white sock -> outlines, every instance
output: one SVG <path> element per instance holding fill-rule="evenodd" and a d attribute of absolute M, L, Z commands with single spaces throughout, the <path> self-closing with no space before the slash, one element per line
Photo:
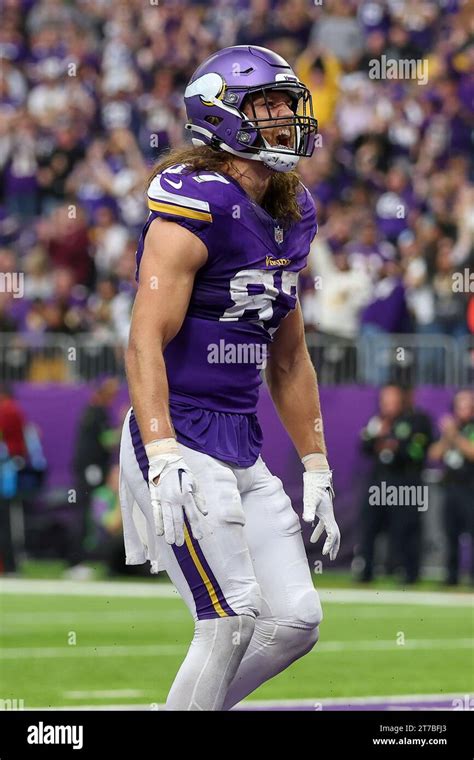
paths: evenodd
<path fill-rule="evenodd" d="M 195 625 L 195 633 L 186 657 L 179 670 L 170 690 L 166 704 L 166 710 L 199 710 L 208 711 L 221 710 L 226 693 L 250 642 L 255 624 L 255 619 L 247 615 L 229 617 L 198 621 Z"/>

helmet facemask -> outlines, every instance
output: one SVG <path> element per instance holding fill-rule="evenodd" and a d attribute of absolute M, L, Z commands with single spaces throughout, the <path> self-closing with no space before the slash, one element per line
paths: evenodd
<path fill-rule="evenodd" d="M 289 171 L 295 167 L 300 157 L 311 156 L 314 146 L 314 139 L 318 129 L 317 120 L 314 118 L 310 91 L 303 85 L 284 82 L 278 84 L 274 82 L 248 91 L 240 106 L 240 110 L 243 115 L 242 125 L 237 134 L 237 141 L 245 147 L 245 153 L 249 159 L 254 157 L 274 169 L 280 171 Z M 291 101 L 289 106 L 294 115 L 272 116 L 269 95 L 276 91 L 280 91 L 290 96 Z M 257 117 L 254 100 L 259 97 L 263 98 L 267 113 L 267 117 Z M 250 106 L 253 115 L 242 112 L 246 105 Z M 235 88 L 229 87 L 224 98 L 224 103 L 228 94 Z M 277 141 L 275 145 L 275 134 Z"/>

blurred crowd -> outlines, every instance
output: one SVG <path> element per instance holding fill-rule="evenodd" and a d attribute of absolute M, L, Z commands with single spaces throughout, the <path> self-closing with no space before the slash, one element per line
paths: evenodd
<path fill-rule="evenodd" d="M 364 331 L 442 333 L 456 337 L 474 332 L 474 301 L 469 288 L 453 288 L 453 274 L 472 266 L 474 229 L 473 146 L 474 45 L 472 3 L 466 0 L 244 0 L 121 0 L 113 3 L 102 0 L 5 0 L 0 35 L 0 168 L 3 189 L 0 198 L 0 272 L 25 272 L 24 297 L 0 291 L 0 330 L 36 335 L 90 333 L 95 339 L 125 344 L 134 289 L 134 250 L 146 213 L 144 189 L 153 164 L 164 150 L 185 142 L 183 88 L 196 66 L 214 50 L 228 45 L 249 43 L 270 47 L 288 59 L 312 92 L 321 138 L 312 158 L 300 162 L 301 177 L 315 195 L 320 229 L 301 288 L 306 327 L 336 336 L 352 337 Z M 412 78 L 373 77 L 373 61 L 426 61 L 426 80 Z"/>

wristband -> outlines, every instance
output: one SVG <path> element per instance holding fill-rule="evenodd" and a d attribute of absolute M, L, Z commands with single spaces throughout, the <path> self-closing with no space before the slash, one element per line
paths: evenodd
<path fill-rule="evenodd" d="M 149 460 L 162 454 L 173 453 L 179 454 L 179 450 L 177 442 L 175 438 L 167 438 L 163 439 L 157 439 L 152 441 L 145 445 L 145 451 Z"/>
<path fill-rule="evenodd" d="M 301 460 L 304 466 L 306 471 L 325 470 L 329 470 L 329 464 L 326 455 L 321 453 L 312 453 L 305 456 Z"/>

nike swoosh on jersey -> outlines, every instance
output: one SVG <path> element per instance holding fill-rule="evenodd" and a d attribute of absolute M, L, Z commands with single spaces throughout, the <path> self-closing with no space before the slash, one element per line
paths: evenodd
<path fill-rule="evenodd" d="M 176 182 L 172 181 L 169 177 L 163 175 L 163 179 L 166 179 L 167 182 L 176 189 L 181 189 L 183 183 L 182 180 L 178 180 L 178 182 Z"/>

